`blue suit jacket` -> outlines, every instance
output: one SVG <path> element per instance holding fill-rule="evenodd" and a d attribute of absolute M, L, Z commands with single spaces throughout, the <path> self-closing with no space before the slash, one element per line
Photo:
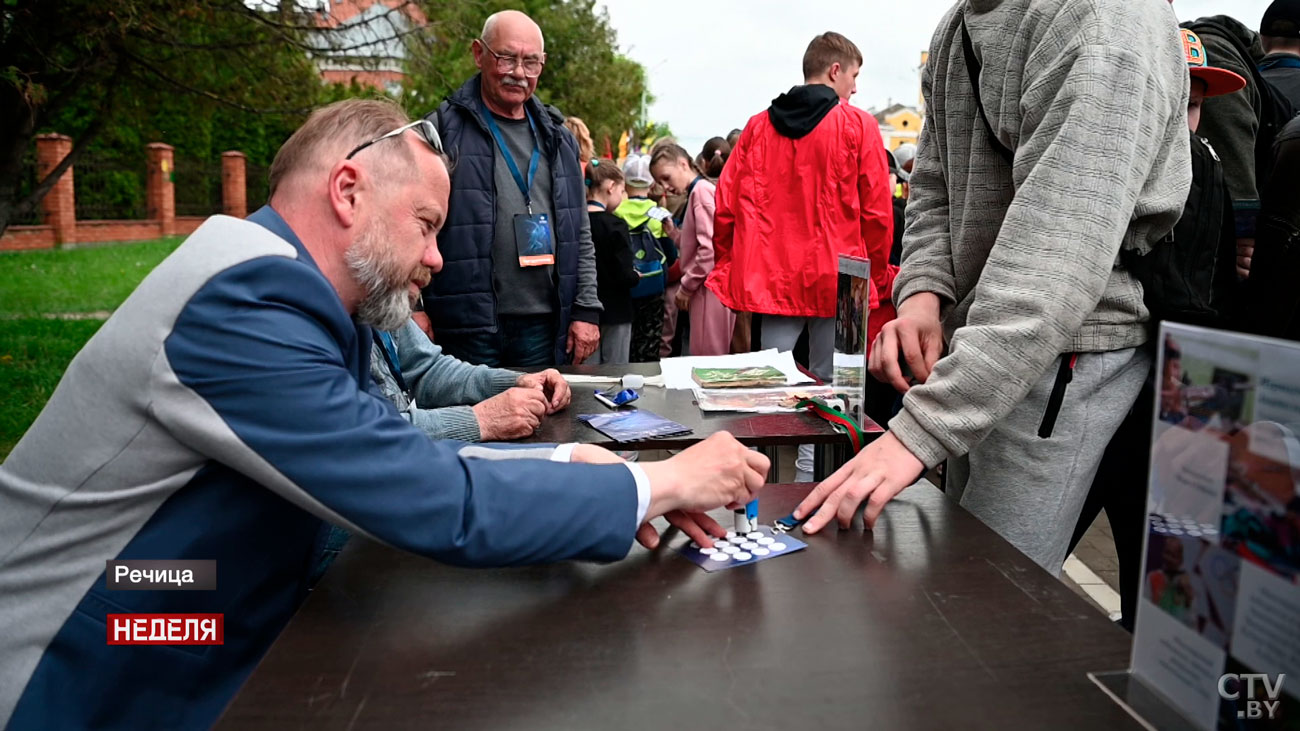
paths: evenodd
<path fill-rule="evenodd" d="M 303 599 L 328 521 L 410 552 L 465 566 L 521 564 L 569 559 L 614 560 L 627 554 L 636 528 L 637 492 L 632 474 L 622 466 L 568 465 L 540 459 L 504 459 L 480 446 L 431 441 L 367 389 L 370 331 L 354 322 L 293 232 L 274 211 L 266 207 L 246 220 L 212 218 L 153 272 L 76 357 L 45 410 L 0 469 L 0 726 L 15 728 L 205 728 L 213 723 Z M 107 646 L 105 615 L 131 612 L 224 613 L 224 646 Z M 112 559 L 216 559 L 218 574 L 216 591 L 106 591 L 103 562 Z"/>

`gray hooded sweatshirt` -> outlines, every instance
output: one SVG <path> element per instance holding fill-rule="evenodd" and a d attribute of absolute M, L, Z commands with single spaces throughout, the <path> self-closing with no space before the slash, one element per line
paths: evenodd
<path fill-rule="evenodd" d="M 936 293 L 942 302 L 948 349 L 925 384 L 909 390 L 901 413 L 889 424 L 894 434 L 927 466 L 970 451 L 1020 402 L 1058 356 L 1067 352 L 1105 352 L 1135 347 L 1145 343 L 1147 314 L 1138 282 L 1117 264 L 1121 247 L 1147 252 L 1175 225 L 1189 190 L 1191 175 L 1186 109 L 1189 79 L 1174 13 L 1165 0 L 974 0 L 958 3 L 938 25 L 924 75 L 925 119 L 912 178 L 901 267 L 893 297 L 899 303 L 920 292 Z M 979 118 L 962 50 L 961 23 L 964 13 L 983 69 L 979 87 L 990 123 L 1003 144 L 1015 152 L 1014 166 L 1008 166 L 995 151 Z"/>

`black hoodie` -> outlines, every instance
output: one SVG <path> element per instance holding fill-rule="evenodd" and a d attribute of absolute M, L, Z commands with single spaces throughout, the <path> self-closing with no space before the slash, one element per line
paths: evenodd
<path fill-rule="evenodd" d="M 767 112 L 775 130 L 781 135 L 794 139 L 802 138 L 811 132 L 820 122 L 841 101 L 832 87 L 821 84 L 811 84 L 795 87 L 774 99 Z"/>

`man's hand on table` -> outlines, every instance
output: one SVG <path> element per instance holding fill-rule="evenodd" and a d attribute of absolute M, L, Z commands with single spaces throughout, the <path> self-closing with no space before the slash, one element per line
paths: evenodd
<path fill-rule="evenodd" d="M 540 390 L 544 395 L 548 403 L 547 415 L 551 414 L 563 409 L 568 406 L 571 400 L 571 390 L 569 384 L 556 369 L 547 369 L 536 373 L 521 374 L 515 382 L 518 387 Z"/>
<path fill-rule="evenodd" d="M 827 479 L 818 485 L 800 504 L 794 512 L 795 517 L 800 519 L 816 511 L 803 526 L 804 533 L 815 533 L 835 519 L 842 528 L 848 528 L 855 513 L 864 500 L 868 503 L 863 517 L 866 528 L 871 529 L 886 503 L 907 487 L 915 483 L 924 471 L 924 465 L 891 433 L 887 432 L 869 445 Z"/>
<path fill-rule="evenodd" d="M 922 292 L 913 295 L 898 306 L 896 319 L 885 324 L 870 349 L 869 372 L 878 380 L 893 386 L 899 393 L 905 393 L 911 385 L 903 373 L 898 357 L 901 352 L 916 383 L 924 383 L 943 351 L 943 333 L 940 318 L 940 300 L 934 293 Z"/>
<path fill-rule="evenodd" d="M 514 387 L 472 406 L 480 431 L 481 441 L 497 441 L 521 438 L 533 434 L 540 424 L 540 420 L 548 411 L 548 401 L 544 391 L 536 388 Z"/>
<path fill-rule="evenodd" d="M 704 547 L 712 546 L 714 537 L 723 538 L 727 531 L 705 512 L 722 507 L 735 508 L 749 502 L 766 481 L 770 463 L 762 454 L 747 449 L 728 433 L 720 432 L 666 460 L 639 465 L 651 482 L 651 500 L 645 523 L 637 531 L 636 538 L 645 548 L 655 549 L 661 540 L 658 532 L 649 521 L 661 515 L 672 525 Z M 578 445 L 572 454 L 571 461 L 601 464 L 620 462 L 621 458 L 609 451 L 590 445 Z"/>

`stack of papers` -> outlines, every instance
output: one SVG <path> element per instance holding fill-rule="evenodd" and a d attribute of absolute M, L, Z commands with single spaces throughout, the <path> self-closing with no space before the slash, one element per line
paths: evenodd
<path fill-rule="evenodd" d="M 777 413 L 798 411 L 794 404 L 805 398 L 816 398 L 843 407 L 831 386 L 811 386 L 786 387 L 759 389 L 697 389 L 695 393 L 698 406 L 702 411 L 709 412 L 720 411 L 754 413 Z"/>
<path fill-rule="evenodd" d="M 693 368 L 742 368 L 770 366 L 782 372 L 786 376 L 785 385 L 796 385 L 816 382 L 797 368 L 792 352 L 778 352 L 775 348 L 757 352 L 719 356 L 694 356 L 662 359 L 660 363 L 665 388 L 682 390 L 693 389 L 698 387 L 692 376 Z"/>

